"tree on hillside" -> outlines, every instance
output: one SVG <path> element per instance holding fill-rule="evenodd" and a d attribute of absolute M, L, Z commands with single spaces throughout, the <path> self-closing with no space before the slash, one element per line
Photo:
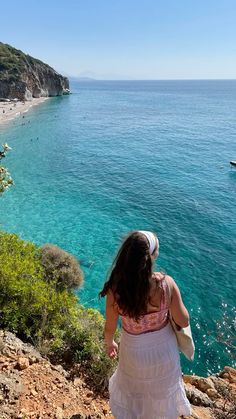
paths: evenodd
<path fill-rule="evenodd" d="M 44 244 L 41 249 L 41 257 L 42 265 L 44 269 L 45 273 L 45 281 L 49 282 L 54 285 L 56 289 L 61 290 L 65 289 L 69 290 L 80 287 L 83 282 L 83 273 L 80 267 L 79 261 L 72 255 L 57 246 L 50 244 Z"/>
<path fill-rule="evenodd" d="M 13 181 L 7 168 L 4 167 L 0 165 L 0 195 L 6 190 L 13 184 Z M 6 143 L 2 145 L 3 150 L 1 151 L 0 152 L 0 161 L 4 158 L 5 158 L 7 152 L 11 150 L 11 149 Z"/>

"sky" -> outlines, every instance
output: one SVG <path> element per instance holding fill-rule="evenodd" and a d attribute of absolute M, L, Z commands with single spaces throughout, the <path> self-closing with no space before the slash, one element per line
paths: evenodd
<path fill-rule="evenodd" d="M 0 0 L 0 41 L 7 43 L 49 64 L 64 75 L 90 77 L 100 79 L 213 79 L 236 79 L 236 0 L 46 0 Z"/>

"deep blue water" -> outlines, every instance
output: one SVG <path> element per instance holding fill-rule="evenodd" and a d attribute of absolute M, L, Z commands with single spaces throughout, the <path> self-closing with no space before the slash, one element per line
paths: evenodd
<path fill-rule="evenodd" d="M 149 229 L 156 232 L 160 240 L 160 255 L 157 269 L 163 269 L 175 278 L 180 287 L 184 300 L 192 315 L 192 326 L 197 348 L 196 359 L 192 365 L 183 359 L 184 371 L 193 371 L 198 374 L 206 374 L 232 362 L 230 354 L 215 342 L 215 321 L 222 319 L 222 301 L 226 306 L 230 324 L 233 319 L 232 311 L 235 301 L 236 259 L 236 170 L 230 168 L 229 161 L 236 158 L 236 81 L 137 81 L 117 82 L 84 82 L 72 84 L 73 95 L 61 98 L 53 98 L 29 111 L 24 119 L 18 118 L 6 126 L 0 126 L 0 143 L 7 142 L 13 149 L 5 161 L 11 172 L 16 185 L 0 199 L 0 216 L 1 228 L 19 234 L 23 238 L 42 244 L 48 242 L 55 243 L 78 257 L 85 272 L 85 285 L 79 296 L 84 304 L 104 310 L 104 301 L 99 301 L 97 297 L 122 237 L 134 229 Z"/>

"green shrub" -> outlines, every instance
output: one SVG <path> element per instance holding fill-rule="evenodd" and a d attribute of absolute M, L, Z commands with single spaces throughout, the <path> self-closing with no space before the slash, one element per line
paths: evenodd
<path fill-rule="evenodd" d="M 55 286 L 55 279 L 62 278 L 61 266 L 55 264 L 50 279 L 45 280 L 46 276 L 45 268 L 42 263 L 42 249 L 31 243 L 21 240 L 17 235 L 0 232 L 0 328 L 5 328 L 15 333 L 24 340 L 30 340 L 43 354 L 47 354 L 52 359 L 72 365 L 79 363 L 85 374 L 96 389 L 102 390 L 106 387 L 109 377 L 114 369 L 116 362 L 111 360 L 105 355 L 103 339 L 104 318 L 97 310 L 87 309 L 78 304 L 78 300 L 68 287 L 75 284 L 75 279 L 73 275 L 62 287 Z M 67 253 L 60 250 L 59 254 L 68 257 Z M 77 264 L 72 273 L 78 272 L 78 263 Z M 62 258 L 62 268 L 66 260 Z M 56 265 L 59 273 L 57 277 Z"/>
<path fill-rule="evenodd" d="M 41 262 L 41 253 L 39 248 L 32 243 L 21 240 L 17 235 L 0 232 L 0 327 L 6 328 L 16 333 L 22 337 L 30 339 L 37 345 L 46 340 L 49 342 L 52 347 L 58 346 L 62 343 L 64 331 L 67 328 L 71 318 L 75 315 L 77 302 L 76 297 L 63 290 L 59 292 L 50 284 L 44 281 L 44 271 Z"/>
<path fill-rule="evenodd" d="M 103 335 L 105 319 L 97 310 L 86 308 L 80 305 L 78 308 L 77 317 L 67 330 L 64 339 L 64 345 L 61 349 L 63 357 L 70 360 L 73 363 L 79 363 L 86 374 L 90 382 L 96 390 L 103 390 L 107 387 L 108 379 L 114 371 L 117 361 L 109 359 L 105 354 L 104 345 L 104 339 Z M 118 340 L 118 332 L 116 338 Z"/>
<path fill-rule="evenodd" d="M 45 244 L 47 245 L 42 246 L 41 252 L 42 262 L 45 274 L 45 280 L 55 285 L 55 287 L 59 290 L 76 288 L 82 285 L 83 279 L 83 274 L 78 261 L 75 257 L 58 247 L 50 244 Z"/>

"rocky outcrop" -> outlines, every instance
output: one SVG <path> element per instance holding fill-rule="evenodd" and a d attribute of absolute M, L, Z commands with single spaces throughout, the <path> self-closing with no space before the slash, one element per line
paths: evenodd
<path fill-rule="evenodd" d="M 222 419 L 226 418 L 231 419 L 236 419 L 236 370 L 230 367 L 226 367 L 220 373 L 206 378 L 195 376 L 191 376 L 185 375 L 184 378 L 185 388 L 187 396 L 192 406 L 192 418 L 199 419 Z"/>
<path fill-rule="evenodd" d="M 24 343 L 13 334 L 8 332 L 0 331 L 0 419 L 99 419 L 103 418 L 112 419 L 106 396 L 95 394 L 92 387 L 89 387 L 80 371 L 79 365 L 72 370 L 67 371 L 60 365 L 53 365 L 31 346 Z M 184 375 L 185 390 L 192 406 L 192 419 L 236 419 L 236 370 L 226 366 L 223 371 L 216 375 L 207 378 Z"/>
<path fill-rule="evenodd" d="M 0 331 L 0 419 L 90 419 L 113 418 L 109 413 L 109 407 L 105 398 L 94 394 L 93 390 L 88 387 L 85 383 L 82 376 L 77 378 L 71 371 L 65 371 L 61 365 L 53 365 L 30 345 L 24 343 L 13 334 L 8 332 Z"/>
<path fill-rule="evenodd" d="M 0 97 L 12 99 L 17 98 L 21 100 L 30 100 L 34 98 L 53 96 L 59 96 L 70 93 L 68 79 L 57 73 L 53 68 L 39 60 L 25 54 L 21 51 L 14 48 L 6 44 L 0 43 Z"/>

